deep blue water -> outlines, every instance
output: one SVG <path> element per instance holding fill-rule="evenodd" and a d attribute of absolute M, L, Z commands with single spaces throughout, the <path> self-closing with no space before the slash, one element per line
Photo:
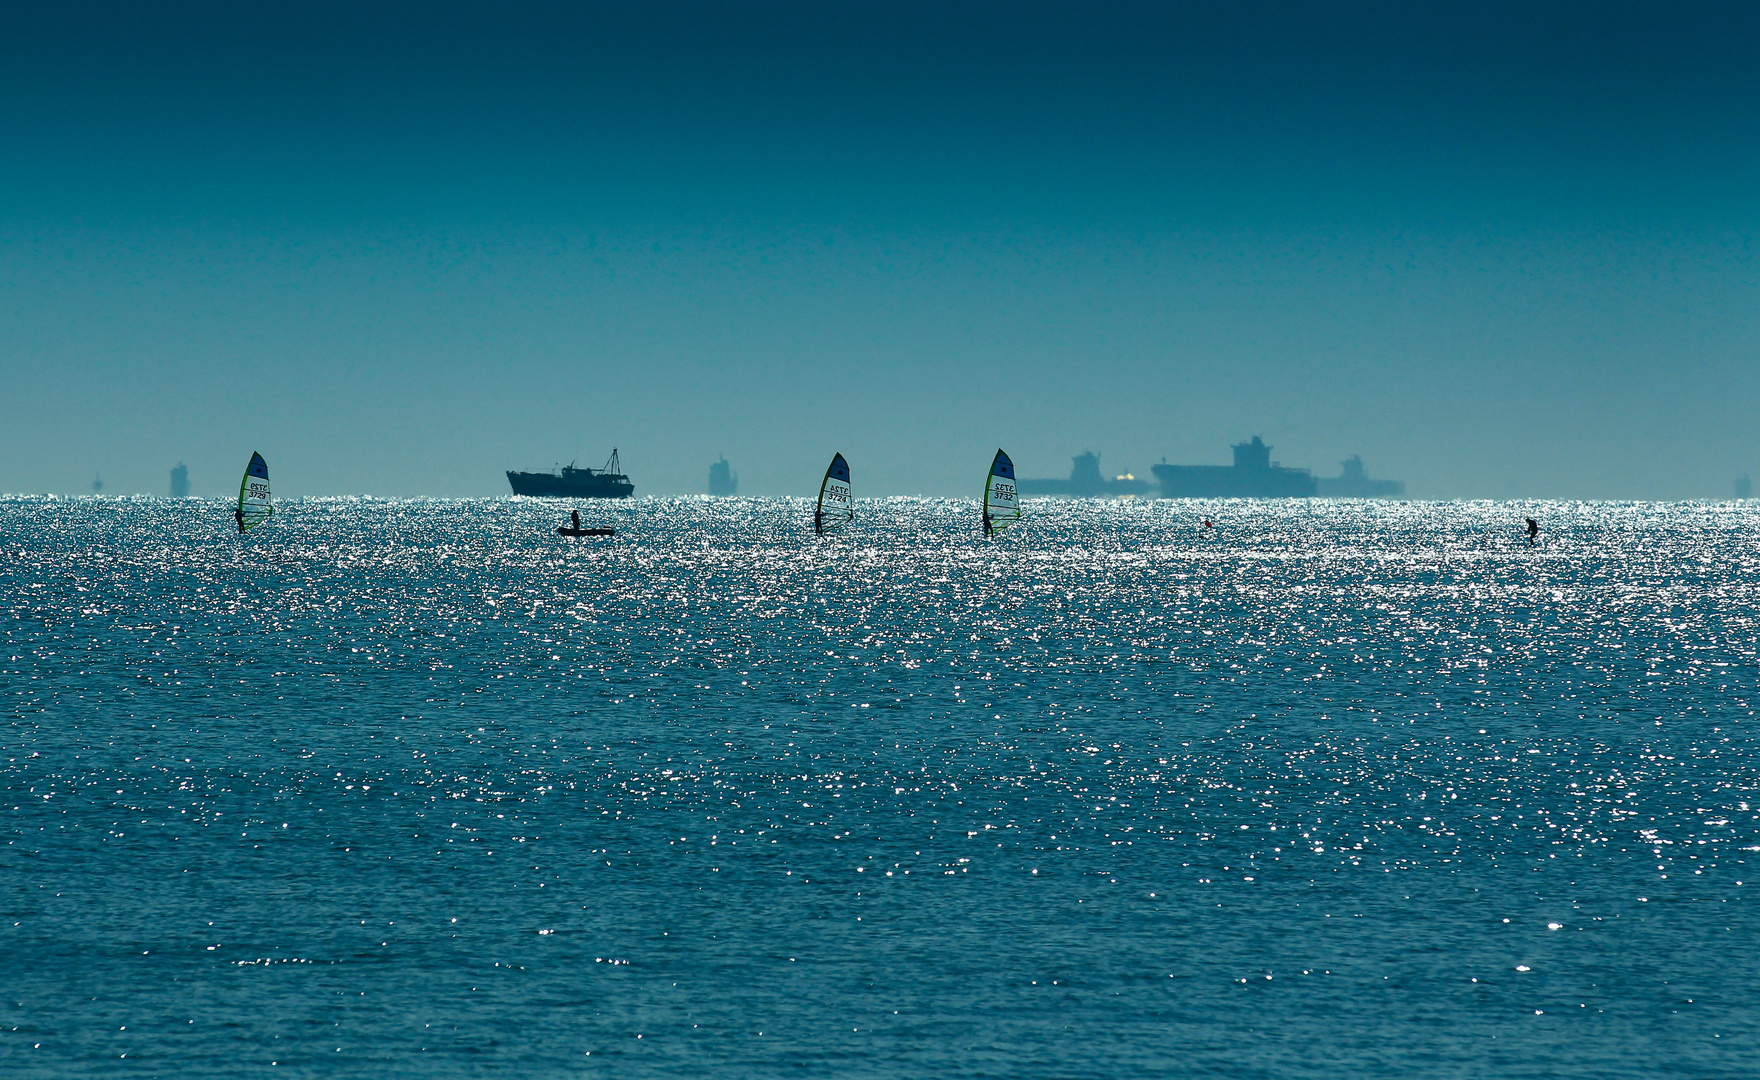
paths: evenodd
<path fill-rule="evenodd" d="M 1760 809 L 1754 774 L 1760 512 L 1734 504 L 1032 503 L 1026 526 L 985 544 L 969 501 L 866 500 L 846 534 L 816 541 L 804 502 L 641 500 L 585 514 L 620 529 L 612 542 L 568 544 L 547 533 L 567 509 L 539 501 L 296 500 L 242 541 L 215 501 L 0 499 L 0 1076 L 703 1076 L 1750 1077 L 1760 1073 Z M 1546 526 L 1536 548 L 1517 535 L 1526 514 Z"/>

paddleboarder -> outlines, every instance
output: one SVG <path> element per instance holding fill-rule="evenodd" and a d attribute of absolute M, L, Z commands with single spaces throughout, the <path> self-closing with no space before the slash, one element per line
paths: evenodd
<path fill-rule="evenodd" d="M 1534 545 L 1540 530 L 1539 526 L 1536 520 L 1532 518 L 1525 518 L 1526 524 L 1526 533 L 1530 546 Z"/>

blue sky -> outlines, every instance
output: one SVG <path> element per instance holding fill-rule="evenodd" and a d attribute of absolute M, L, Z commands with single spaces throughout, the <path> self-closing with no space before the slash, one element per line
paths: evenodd
<path fill-rule="evenodd" d="M 199 494 L 232 490 L 251 450 L 263 451 L 284 494 L 498 495 L 505 468 L 621 454 L 642 495 L 702 491 L 708 463 L 725 452 L 751 494 L 809 493 L 834 449 L 849 456 L 858 493 L 974 494 L 996 445 L 1007 447 L 1022 476 L 1064 475 L 1077 451 L 1100 451 L 1106 470 L 1228 460 L 1227 443 L 1262 433 L 1283 462 L 1329 474 L 1351 452 L 1423 497 L 1717 498 L 1760 463 L 1755 191 L 1760 191 L 1759 22 L 1746 5 L 1494 4 L 366 4 L 160 5 L 6 5 L 0 61 L 0 491 L 82 491 L 100 470 L 111 492 L 159 491 L 182 459 Z"/>

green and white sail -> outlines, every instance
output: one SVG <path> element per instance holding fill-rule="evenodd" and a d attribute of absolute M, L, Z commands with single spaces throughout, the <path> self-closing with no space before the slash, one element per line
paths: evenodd
<path fill-rule="evenodd" d="M 832 460 L 823 479 L 815 514 L 815 532 L 822 536 L 853 521 L 853 502 L 851 498 L 850 473 L 848 465 L 841 453 L 837 453 Z"/>
<path fill-rule="evenodd" d="M 984 535 L 992 536 L 1019 521 L 1021 517 L 1012 462 L 1003 450 L 998 449 L 991 465 L 985 487 L 983 513 Z"/>
<path fill-rule="evenodd" d="M 245 532 L 266 520 L 273 512 L 270 496 L 270 485 L 266 463 L 260 453 L 253 453 L 242 480 L 236 516 L 240 533 Z"/>

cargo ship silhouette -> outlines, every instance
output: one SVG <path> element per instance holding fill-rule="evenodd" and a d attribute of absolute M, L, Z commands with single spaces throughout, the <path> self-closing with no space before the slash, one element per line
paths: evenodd
<path fill-rule="evenodd" d="M 1270 460 L 1271 448 L 1257 434 L 1251 441 L 1233 445 L 1234 465 L 1226 466 L 1156 464 L 1151 469 L 1159 482 L 1164 498 L 1224 498 L 1233 497 L 1268 498 L 1310 497 L 1316 494 L 1317 483 L 1309 470 L 1284 467 Z"/>
<path fill-rule="evenodd" d="M 1127 472 L 1109 480 L 1102 475 L 1099 466 L 1099 456 L 1091 451 L 1085 451 L 1072 459 L 1072 469 L 1069 479 L 1033 479 L 1023 478 L 1017 481 L 1020 494 L 1024 496 L 1063 495 L 1075 497 L 1133 497 L 1149 493 L 1150 485 Z"/>
<path fill-rule="evenodd" d="M 723 455 L 718 461 L 710 465 L 708 483 L 708 493 L 712 496 L 731 496 L 736 494 L 738 489 L 738 478 Z"/>
<path fill-rule="evenodd" d="M 1360 456 L 1355 455 L 1341 463 L 1341 476 L 1316 478 L 1308 469 L 1285 467 L 1269 458 L 1272 447 L 1255 435 L 1250 441 L 1233 445 L 1233 466 L 1157 464 L 1151 467 L 1162 498 L 1292 498 L 1317 497 L 1399 498 L 1405 493 L 1404 482 L 1370 478 Z M 1100 472 L 1098 455 L 1088 451 L 1075 458 L 1069 479 L 1021 479 L 1018 486 L 1022 495 L 1064 495 L 1076 497 L 1129 497 L 1149 494 L 1151 485 L 1126 473 L 1109 480 Z"/>

